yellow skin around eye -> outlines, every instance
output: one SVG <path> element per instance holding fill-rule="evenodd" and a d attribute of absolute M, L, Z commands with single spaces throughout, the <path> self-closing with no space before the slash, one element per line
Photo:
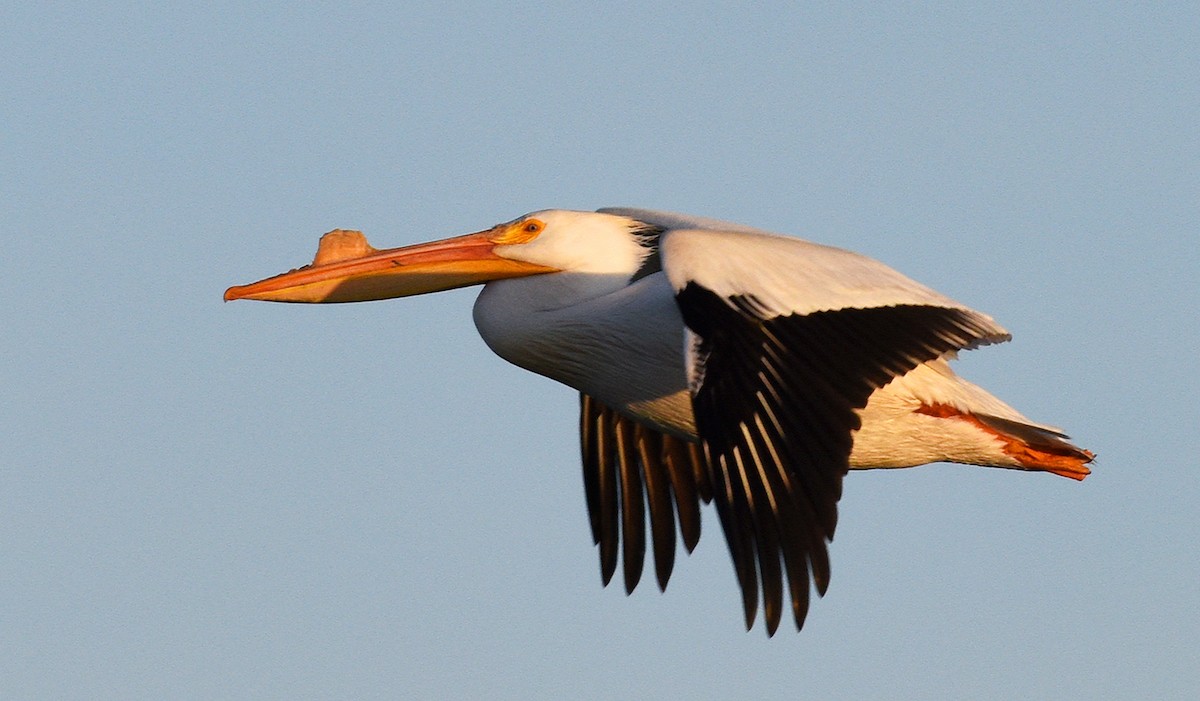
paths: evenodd
<path fill-rule="evenodd" d="M 527 243 L 536 238 L 545 229 L 545 223 L 538 219 L 526 219 L 501 226 L 498 235 L 492 240 L 498 245 L 517 245 Z"/>

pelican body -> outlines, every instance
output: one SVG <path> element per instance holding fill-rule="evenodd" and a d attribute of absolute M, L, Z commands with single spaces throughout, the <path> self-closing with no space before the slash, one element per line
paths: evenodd
<path fill-rule="evenodd" d="M 372 249 L 359 232 L 335 231 L 324 236 L 312 265 L 226 291 L 225 298 L 324 304 L 394 298 L 483 283 L 473 316 L 482 338 L 501 358 L 579 390 L 582 463 L 590 522 L 605 585 L 615 575 L 620 550 L 626 591 L 633 591 L 643 571 L 647 511 L 658 584 L 665 590 L 676 552 L 676 526 L 689 553 L 700 537 L 700 502 L 714 502 L 740 584 L 746 628 L 752 627 L 761 599 L 768 635 L 774 634 L 782 616 L 785 580 L 797 629 L 802 628 L 809 605 L 810 582 L 823 595 L 829 583 L 828 543 L 834 534 L 843 476 L 851 469 L 908 467 L 939 461 L 1047 472 L 1082 481 L 1094 454 L 1075 447 L 1058 428 L 1032 422 L 991 394 L 957 376 L 948 365 L 957 352 L 1011 338 L 995 321 L 860 254 L 722 221 L 658 211 L 614 208 L 590 212 L 551 210 L 535 212 L 486 230 L 431 243 L 385 250 Z"/>

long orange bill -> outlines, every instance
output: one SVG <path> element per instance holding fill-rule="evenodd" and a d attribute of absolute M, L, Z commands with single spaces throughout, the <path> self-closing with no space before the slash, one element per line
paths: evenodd
<path fill-rule="evenodd" d="M 556 269 L 503 257 L 494 251 L 498 245 L 509 243 L 505 224 L 489 230 L 429 243 L 383 250 L 373 249 L 359 231 L 335 230 L 323 235 L 312 264 L 250 284 L 230 287 L 224 294 L 224 300 L 246 299 L 300 303 L 336 303 L 388 299 L 456 288 L 501 279 L 556 272 Z"/>

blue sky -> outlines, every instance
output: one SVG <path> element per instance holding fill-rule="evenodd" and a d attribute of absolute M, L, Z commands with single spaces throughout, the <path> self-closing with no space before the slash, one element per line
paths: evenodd
<path fill-rule="evenodd" d="M 0 290 L 7 303 L 0 343 L 0 694 L 7 698 L 1088 698 L 1194 698 L 1200 694 L 1200 513 L 1197 509 L 1200 155 L 1200 14 L 1192 3 L 846 7 L 496 3 L 101 5 L 23 5 L 0 10 L 4 242 Z M 850 475 L 845 489 L 828 596 L 814 604 L 803 634 L 743 632 L 735 580 L 711 510 L 698 552 L 679 561 L 669 591 L 601 589 L 577 461 L 575 393 L 492 357 L 470 323 L 471 289 L 400 301 L 320 307 L 220 302 L 223 289 L 306 263 L 325 230 L 361 228 L 378 247 L 473 231 L 541 207 L 587 208 L 640 205 L 730 219 L 864 252 L 997 318 L 1016 339 L 963 357 L 958 369 L 1035 419 L 1061 425 L 1100 456 L 1088 481 L 948 465 Z"/>

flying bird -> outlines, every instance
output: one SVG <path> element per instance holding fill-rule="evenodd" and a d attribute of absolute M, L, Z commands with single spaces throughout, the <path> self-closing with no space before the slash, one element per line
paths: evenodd
<path fill-rule="evenodd" d="M 1032 421 L 952 371 L 948 363 L 958 351 L 1009 340 L 1009 334 L 992 319 L 907 278 L 873 259 L 844 250 L 717 220 L 657 211 L 611 207 L 594 212 L 551 210 L 534 212 L 486 230 L 430 243 L 377 251 L 359 232 L 336 230 L 323 236 L 313 264 L 225 292 L 225 299 L 326 303 L 388 299 L 483 283 L 473 316 L 483 340 L 503 359 L 579 390 L 583 474 L 587 507 L 605 586 L 615 574 L 620 556 L 627 593 L 640 582 L 648 532 L 658 585 L 666 588 L 676 554 L 676 529 L 689 553 L 700 539 L 700 502 L 714 503 L 739 582 L 747 630 L 753 626 L 760 599 L 768 636 L 775 633 L 789 598 L 797 630 L 803 627 L 812 587 L 823 596 L 831 578 L 827 545 L 834 535 L 844 475 L 851 469 L 896 468 L 941 461 L 1045 472 L 1082 481 L 1095 455 L 1070 443 L 1059 429 Z"/>

